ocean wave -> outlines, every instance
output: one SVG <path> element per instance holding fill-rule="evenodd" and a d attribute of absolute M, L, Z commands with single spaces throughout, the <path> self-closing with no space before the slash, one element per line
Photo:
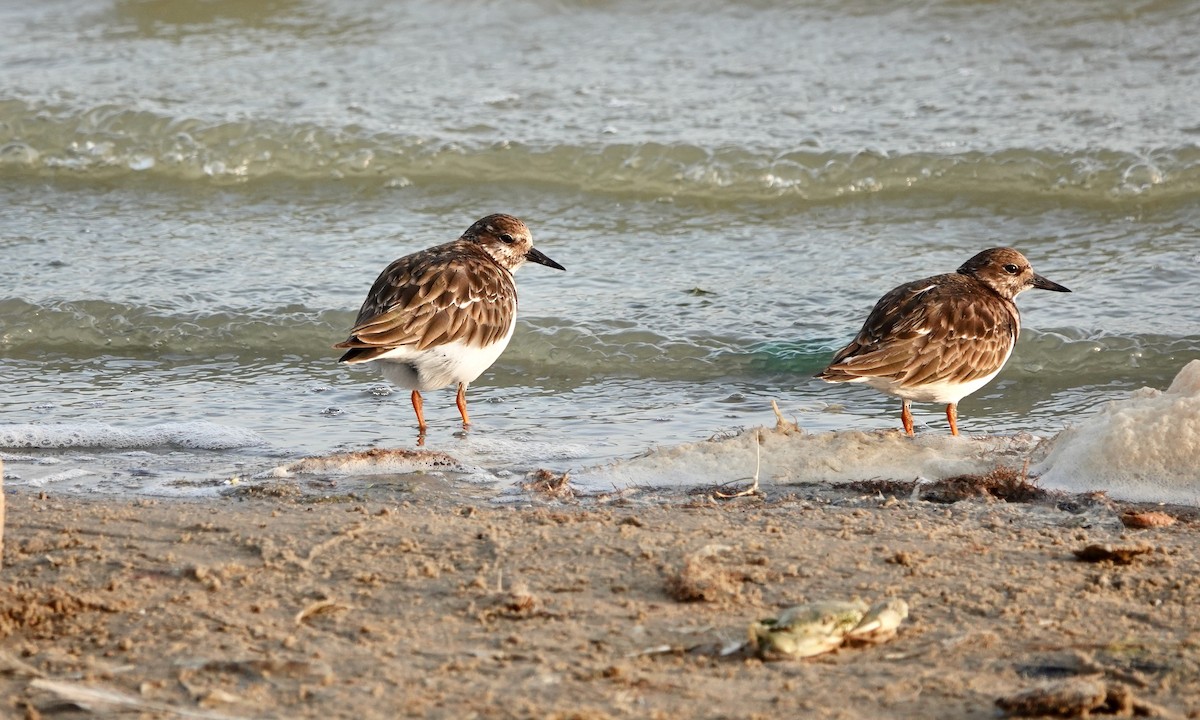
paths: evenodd
<path fill-rule="evenodd" d="M 602 376 L 653 378 L 663 380 L 708 380 L 726 377 L 764 377 L 809 379 L 828 363 L 841 343 L 827 338 L 781 341 L 716 336 L 670 337 L 641 329 L 623 329 L 596 333 L 567 327 L 536 327 L 526 326 L 497 364 L 518 371 L 580 379 Z M 1136 372 L 1166 379 L 1178 368 L 1178 362 L 1200 356 L 1200 336 L 1177 337 L 1150 333 L 1131 335 L 1099 335 L 1076 329 L 1048 330 L 1026 329 L 1005 373 L 1012 377 L 1037 376 L 1073 383 L 1105 380 Z"/>
<path fill-rule="evenodd" d="M 1200 336 L 1172 336 L 1155 333 L 1119 334 L 1086 332 L 1076 329 L 1050 330 L 1025 329 L 1005 372 L 1012 377 L 1050 375 L 1075 384 L 1090 384 L 1110 382 L 1114 379 L 1132 375 L 1169 380 L 1178 369 L 1180 364 L 1200 356 Z"/>
<path fill-rule="evenodd" d="M 297 305 L 242 312 L 186 313 L 101 301 L 57 301 L 39 305 L 20 299 L 0 299 L 0 352 L 5 358 L 34 360 L 53 355 L 81 358 L 112 355 L 140 358 L 176 356 L 252 355 L 267 358 L 337 356 L 331 345 L 340 340 L 355 317 L 351 311 L 317 310 Z M 582 327 L 563 318 L 521 317 L 515 337 L 496 365 L 496 373 L 546 376 L 582 382 L 606 376 L 688 381 L 732 377 L 812 376 L 826 364 L 840 343 L 832 338 L 773 340 L 718 334 L 672 335 L 637 326 Z M 1111 377 L 1135 369 L 1156 375 L 1177 366 L 1178 360 L 1200 356 L 1200 336 L 1172 336 L 1152 333 L 1098 334 L 1072 328 L 1053 330 L 1026 328 L 1008 369 L 1008 374 L 1064 376 L 1079 379 Z"/>
<path fill-rule="evenodd" d="M 392 135 L 350 126 L 336 128 L 262 120 L 220 121 L 169 117 L 110 104 L 83 111 L 32 105 L 20 100 L 0 101 L 0 175 L 83 178 L 101 181 L 151 179 L 157 183 L 208 183 L 220 185 L 260 182 L 348 182 L 382 190 L 423 184 L 499 182 L 522 183 L 580 192 L 650 198 L 678 198 L 723 203 L 791 201 L 834 202 L 864 196 L 935 197 L 968 195 L 1053 198 L 1080 203 L 1167 202 L 1193 198 L 1200 189 L 1200 147 L 1193 145 L 1135 153 L 1100 149 L 1080 153 L 1020 147 L 990 152 L 937 153 L 870 150 L 843 152 L 793 148 L 759 149 L 652 143 L 538 146 L 509 142 L 469 143 L 457 139 Z"/>
<path fill-rule="evenodd" d="M 133 357 L 169 354 L 214 354 L 224 352 L 254 352 L 270 356 L 307 348 L 327 348 L 342 338 L 334 328 L 348 328 L 354 316 L 349 312 L 319 311 L 296 307 L 267 308 L 251 313 L 224 312 L 175 314 L 148 307 L 95 300 L 59 301 L 37 304 L 21 299 L 0 299 L 0 350 L 6 358 L 40 358 L 48 354 L 87 357 L 103 354 L 121 354 Z"/>

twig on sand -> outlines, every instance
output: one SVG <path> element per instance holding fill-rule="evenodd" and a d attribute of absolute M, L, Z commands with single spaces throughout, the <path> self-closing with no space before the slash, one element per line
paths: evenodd
<path fill-rule="evenodd" d="M 35 667 L 24 662 L 8 651 L 0 650 L 0 675 L 8 675 L 23 676 L 33 678 L 44 677 L 44 673 Z"/>
<path fill-rule="evenodd" d="M 306 570 L 319 554 L 348 540 L 356 540 L 361 532 L 365 529 L 367 523 L 360 523 L 343 531 L 334 536 L 315 545 L 309 551 L 306 558 L 300 563 Z"/>
<path fill-rule="evenodd" d="M 721 499 L 730 499 L 740 497 L 750 496 L 759 494 L 759 483 L 761 464 L 761 454 L 762 430 L 756 430 L 755 435 L 756 465 L 754 473 L 751 479 L 752 483 L 750 486 L 735 493 L 724 493 L 720 491 L 714 491 L 714 496 Z"/>
<path fill-rule="evenodd" d="M 660 655 L 675 652 L 674 646 L 667 644 L 663 644 L 628 653 L 624 656 L 627 658 L 633 658 L 656 655 Z"/>
<path fill-rule="evenodd" d="M 294 622 L 297 626 L 303 624 L 306 619 L 317 614 L 337 610 L 349 610 L 351 608 L 332 599 L 327 598 L 313 602 L 298 612 L 294 618 Z"/>
<path fill-rule="evenodd" d="M 50 692 L 67 702 L 88 711 L 99 714 L 106 714 L 110 711 L 123 709 L 160 714 L 175 715 L 188 718 L 200 718 L 208 720 L 233 720 L 232 716 L 146 700 L 112 689 L 90 686 L 79 683 L 48 679 L 35 679 L 29 684 L 32 688 Z"/>
<path fill-rule="evenodd" d="M 761 447 L 763 440 L 763 431 L 761 428 L 755 431 L 756 465 L 750 486 L 734 493 L 727 493 L 719 491 L 713 491 L 713 497 L 720 499 L 729 499 L 749 496 L 760 495 L 759 487 L 761 466 Z M 777 420 L 774 432 L 785 436 L 804 432 L 796 421 L 785 419 L 776 401 L 772 398 L 771 405 Z"/>
<path fill-rule="evenodd" d="M 803 432 L 795 420 L 786 420 L 783 416 L 781 411 L 778 406 L 776 401 L 772 398 L 771 402 L 772 408 L 777 419 L 775 431 L 787 435 Z"/>

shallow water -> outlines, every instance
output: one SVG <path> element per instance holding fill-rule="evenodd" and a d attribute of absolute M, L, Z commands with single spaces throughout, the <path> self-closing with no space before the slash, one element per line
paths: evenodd
<path fill-rule="evenodd" d="M 1049 435 L 1143 384 L 1164 388 L 1187 361 L 1200 356 L 1200 206 L 1200 45 L 1200 9 L 1187 2 L 1019 4 L 983 2 L 862 3 L 494 3 L 55 1 L 0 9 L 0 286 L 0 440 L 12 482 L 38 482 L 53 472 L 82 471 L 68 486 L 126 491 L 232 477 L 298 455 L 414 443 L 407 392 L 388 394 L 376 372 L 337 365 L 335 351 L 374 276 L 394 257 L 452 238 L 487 212 L 511 212 L 529 222 L 539 247 L 568 268 L 567 274 L 532 265 L 520 272 L 521 318 L 511 347 L 470 390 L 474 429 L 458 433 L 452 389 L 428 394 L 429 443 L 503 477 L 539 466 L 578 468 L 773 421 L 771 398 L 809 430 L 890 428 L 898 424 L 898 402 L 867 389 L 826 386 L 811 377 L 856 330 L 876 298 L 898 283 L 954 268 L 984 246 L 1015 245 L 1043 275 L 1073 288 L 1071 295 L 1031 292 L 1021 297 L 1025 329 L 1010 364 L 995 382 L 960 404 L 961 425 L 968 433 Z M 917 421 L 945 432 L 939 408 L 922 406 Z M 110 440 L 123 432 L 144 440 L 131 446 Z M 231 433 L 246 440 L 239 448 L 215 440 Z"/>

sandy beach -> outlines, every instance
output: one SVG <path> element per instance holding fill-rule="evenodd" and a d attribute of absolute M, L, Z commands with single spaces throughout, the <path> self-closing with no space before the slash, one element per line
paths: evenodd
<path fill-rule="evenodd" d="M 1096 496 L 1053 495 L 1021 503 L 978 497 L 952 502 L 917 499 L 903 486 L 769 487 L 762 496 L 719 501 L 711 495 L 650 490 L 576 499 L 567 487 L 500 502 L 478 487 L 396 476 L 340 495 L 329 483 L 284 481 L 201 502 L 10 492 L 0 608 L 0 716 L 29 718 L 136 717 L 445 717 L 639 718 L 644 717 L 995 718 L 997 699 L 1050 680 L 1081 676 L 1127 690 L 1159 717 L 1200 717 L 1199 522 L 1194 508 L 1134 508 Z M 912 612 L 892 641 L 796 660 L 763 661 L 739 646 L 750 623 L 799 602 L 850 599 L 906 599 Z M 1093 543 L 1148 551 L 1125 564 L 1080 562 L 1073 552 Z M 1176 521 L 1160 527 L 1128 529 L 1131 510 L 1160 512 Z"/>

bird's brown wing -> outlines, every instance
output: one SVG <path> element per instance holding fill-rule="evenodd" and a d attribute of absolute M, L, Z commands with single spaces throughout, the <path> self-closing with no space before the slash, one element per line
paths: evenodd
<path fill-rule="evenodd" d="M 1014 304 L 994 295 L 981 296 L 966 280 L 954 275 L 943 275 L 902 285 L 880 299 L 853 341 L 837 353 L 832 362 L 818 377 L 834 381 L 846 381 L 861 377 L 887 378 L 905 386 L 939 382 L 968 382 L 991 374 L 1002 366 L 1019 331 L 1019 318 Z"/>
<path fill-rule="evenodd" d="M 501 340 L 508 332 L 512 315 L 516 309 L 516 294 L 510 273 L 474 248 L 455 242 L 398 259 L 382 272 L 370 290 L 348 339 L 334 347 L 348 350 L 340 361 L 354 363 L 372 360 L 395 348 L 408 346 L 417 351 L 458 340 L 479 348 Z"/>

